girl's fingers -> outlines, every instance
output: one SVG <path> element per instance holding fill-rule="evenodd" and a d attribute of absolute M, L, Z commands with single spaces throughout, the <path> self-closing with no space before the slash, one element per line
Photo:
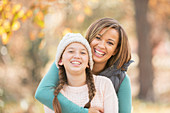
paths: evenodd
<path fill-rule="evenodd" d="M 89 112 L 87 113 L 103 113 L 104 110 L 100 107 L 91 107 L 90 109 L 89 107 Z"/>

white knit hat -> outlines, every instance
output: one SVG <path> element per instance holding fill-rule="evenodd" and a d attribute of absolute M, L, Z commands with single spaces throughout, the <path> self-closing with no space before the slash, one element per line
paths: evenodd
<path fill-rule="evenodd" d="M 89 59 L 89 64 L 92 71 L 93 66 L 93 62 L 92 57 L 91 48 L 87 40 L 79 33 L 67 33 L 60 42 L 57 48 L 56 57 L 55 62 L 57 67 L 59 67 L 59 66 L 58 64 L 62 54 L 66 47 L 73 42 L 78 42 L 84 45 L 88 51 Z"/>

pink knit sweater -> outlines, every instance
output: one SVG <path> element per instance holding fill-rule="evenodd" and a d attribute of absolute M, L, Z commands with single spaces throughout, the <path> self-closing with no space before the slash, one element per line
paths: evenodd
<path fill-rule="evenodd" d="M 104 113 L 118 113 L 118 101 L 116 93 L 112 83 L 111 80 L 105 77 L 101 76 L 97 76 L 93 75 L 95 83 L 96 91 L 95 97 L 93 99 L 91 103 L 91 107 L 101 107 L 104 111 Z M 65 85 L 63 89 L 60 92 L 66 97 L 74 103 L 82 107 L 87 103 L 89 99 L 88 94 L 88 89 L 87 85 L 85 85 L 78 87 L 74 87 L 66 85 Z M 55 113 L 52 110 L 45 106 L 45 113 Z"/>

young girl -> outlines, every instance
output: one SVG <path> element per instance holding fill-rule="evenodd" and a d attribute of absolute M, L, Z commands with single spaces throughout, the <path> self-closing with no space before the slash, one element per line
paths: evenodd
<path fill-rule="evenodd" d="M 93 58 L 94 63 L 92 73 L 96 75 L 109 77 L 108 78 L 111 80 L 117 94 L 119 106 L 119 113 L 131 113 L 132 100 L 131 91 L 131 87 L 130 80 L 126 72 L 128 68 L 128 67 L 131 63 L 131 52 L 127 35 L 122 26 L 115 20 L 111 18 L 102 18 L 97 20 L 90 25 L 88 29 L 85 37 L 88 41 L 90 45 L 92 50 Z M 56 63 L 53 63 L 50 69 L 41 82 L 35 96 L 35 98 L 45 105 L 52 109 L 53 109 L 52 103 L 54 98 L 53 91 L 48 87 L 55 87 L 58 82 L 58 70 L 55 64 Z M 80 107 L 70 101 L 66 98 L 60 93 L 59 93 L 57 97 L 63 109 L 69 113 L 92 113 L 88 109 Z"/>
<path fill-rule="evenodd" d="M 96 76 L 92 74 L 91 70 L 93 67 L 93 63 L 91 49 L 89 44 L 87 40 L 82 36 L 80 34 L 68 33 L 63 38 L 60 42 L 57 49 L 56 59 L 55 61 L 56 65 L 59 69 L 59 83 L 55 89 L 54 94 L 53 106 L 55 113 L 66 113 L 65 111 L 60 104 L 57 98 L 57 94 L 61 93 L 70 100 L 74 103 L 80 106 L 85 108 L 96 107 L 100 107 L 104 113 L 118 113 L 118 102 L 117 98 L 116 93 L 112 84 L 111 80 L 105 77 L 100 76 Z M 51 113 L 53 111 L 47 110 L 50 108 L 45 108 L 46 113 L 50 112 Z"/>

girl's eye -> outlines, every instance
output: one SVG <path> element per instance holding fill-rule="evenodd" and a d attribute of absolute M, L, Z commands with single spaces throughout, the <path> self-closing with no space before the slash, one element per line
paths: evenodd
<path fill-rule="evenodd" d="M 81 52 L 81 54 L 85 55 L 87 53 L 85 52 Z"/>
<path fill-rule="evenodd" d="M 70 50 L 67 52 L 72 53 L 75 51 Z"/>

